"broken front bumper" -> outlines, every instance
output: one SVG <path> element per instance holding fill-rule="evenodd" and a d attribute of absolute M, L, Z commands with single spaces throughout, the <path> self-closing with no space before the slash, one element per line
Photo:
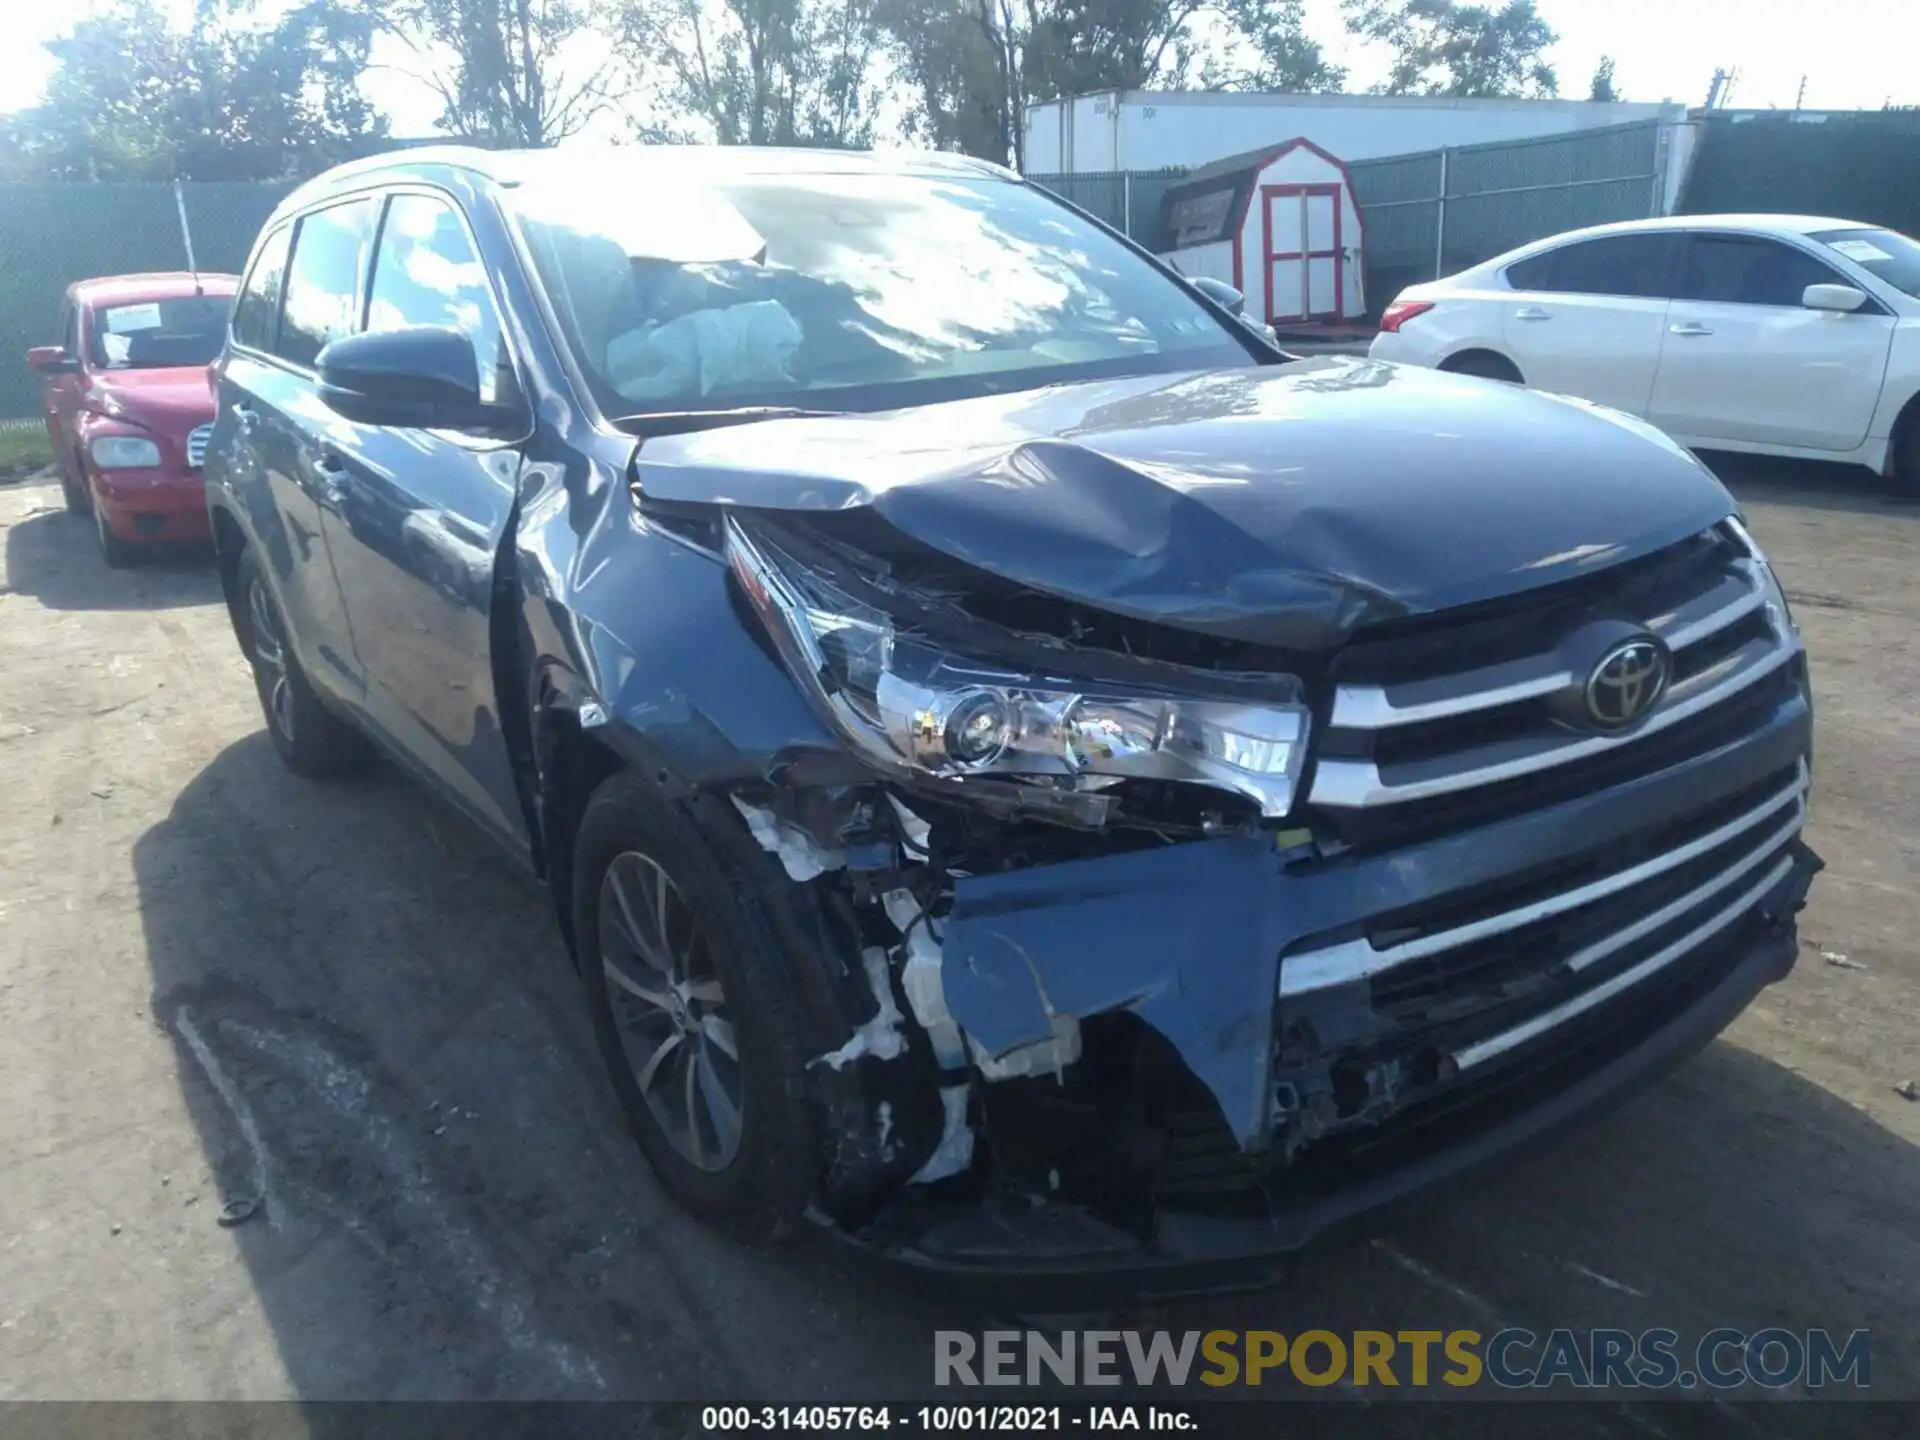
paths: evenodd
<path fill-rule="evenodd" d="M 1048 1182 L 1001 1184 L 984 1206 L 915 1191 L 854 1237 L 874 1251 L 956 1280 L 987 1279 L 1003 1300 L 1007 1276 L 1025 1274 L 1043 1286 L 1096 1276 L 1131 1292 L 1259 1282 L 1260 1257 L 1280 1258 L 1326 1227 L 1539 1138 L 1615 1099 L 1712 1037 L 1795 961 L 1794 916 L 1820 863 L 1800 841 L 1811 714 L 1799 687 L 1742 738 L 1666 771 L 1474 829 L 1368 855 L 1288 857 L 1256 837 L 1187 844 L 957 881 L 943 936 L 945 1006 L 981 1053 L 999 1056 L 1045 1042 L 1065 1015 L 1093 1025 L 1124 1015 L 1165 1041 L 1194 1082 L 1199 1112 L 1172 1115 L 1168 1143 L 1137 1171 L 1152 1197 L 1138 1224 L 1097 1213 Z M 987 1085 L 986 1141 L 993 1145 L 992 1085 Z"/>

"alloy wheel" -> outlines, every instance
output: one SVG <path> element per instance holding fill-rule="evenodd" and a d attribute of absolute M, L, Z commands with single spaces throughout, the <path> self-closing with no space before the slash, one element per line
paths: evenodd
<path fill-rule="evenodd" d="M 739 1153 L 743 1128 L 743 1081 L 736 1034 L 704 932 L 679 890 L 654 859 L 638 852 L 625 850 L 612 860 L 601 883 L 598 911 L 600 948 L 617 1029 L 631 1073 L 659 1128 L 681 1157 L 704 1172 L 724 1170 Z"/>
<path fill-rule="evenodd" d="M 248 614 L 253 656 L 270 723 L 287 742 L 294 739 L 293 701 L 283 632 L 275 606 L 263 583 L 256 579 L 248 591 Z"/>

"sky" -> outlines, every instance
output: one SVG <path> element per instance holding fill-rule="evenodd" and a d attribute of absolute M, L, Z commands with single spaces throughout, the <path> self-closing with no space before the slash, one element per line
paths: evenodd
<path fill-rule="evenodd" d="M 1703 103 L 1716 66 L 1737 70 L 1730 102 L 1737 107 L 1793 107 L 1804 78 L 1806 109 L 1878 108 L 1885 102 L 1920 104 L 1920 68 L 1912 59 L 1920 29 L 1912 0 L 1559 0 L 1537 0 L 1538 10 L 1561 37 L 1547 55 L 1558 71 L 1562 94 L 1582 99 L 1600 57 L 1614 56 L 1616 88 L 1629 100 Z M 0 50 L 0 111 L 34 103 L 54 63 L 41 44 L 69 29 L 77 15 L 101 0 L 78 0 L 59 5 L 0 0 L 9 40 Z M 369 98 L 392 117 L 394 134 L 409 137 L 432 133 L 439 101 L 425 85 L 403 73 L 412 56 L 394 41 L 377 44 L 375 66 L 361 81 Z M 1339 0 L 1306 0 L 1306 28 L 1349 73 L 1349 89 L 1362 89 L 1385 76 L 1388 61 L 1380 46 L 1357 42 L 1343 32 Z M 163 0 L 185 18 L 193 0 Z"/>

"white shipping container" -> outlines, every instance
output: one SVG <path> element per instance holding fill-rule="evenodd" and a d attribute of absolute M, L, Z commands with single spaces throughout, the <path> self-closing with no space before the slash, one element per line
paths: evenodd
<path fill-rule="evenodd" d="M 1133 90 L 1104 92 L 1029 105 L 1024 118 L 1023 170 L 1029 174 L 1082 173 L 1200 166 L 1225 157 L 1300 136 L 1347 162 L 1453 146 L 1529 138 L 1653 119 L 1684 121 L 1687 109 L 1681 104 L 1326 94 L 1280 94 Z"/>

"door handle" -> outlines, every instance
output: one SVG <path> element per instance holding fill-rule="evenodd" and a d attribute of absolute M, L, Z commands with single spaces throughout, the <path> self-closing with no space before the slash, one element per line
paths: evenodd
<path fill-rule="evenodd" d="M 349 475 L 338 456 L 330 452 L 323 452 L 313 461 L 312 468 L 321 502 L 336 507 L 344 500 L 348 487 Z"/>
<path fill-rule="evenodd" d="M 1522 321 L 1546 321 L 1552 318 L 1550 312 L 1536 306 L 1526 306 L 1515 312 L 1514 319 Z"/>
<path fill-rule="evenodd" d="M 244 403 L 236 403 L 230 408 L 242 433 L 250 434 L 256 430 L 260 419 L 258 412 Z"/>
<path fill-rule="evenodd" d="M 1676 336 L 1689 337 L 1711 336 L 1714 332 L 1712 328 L 1698 322 L 1681 323 L 1669 326 L 1670 333 Z"/>

